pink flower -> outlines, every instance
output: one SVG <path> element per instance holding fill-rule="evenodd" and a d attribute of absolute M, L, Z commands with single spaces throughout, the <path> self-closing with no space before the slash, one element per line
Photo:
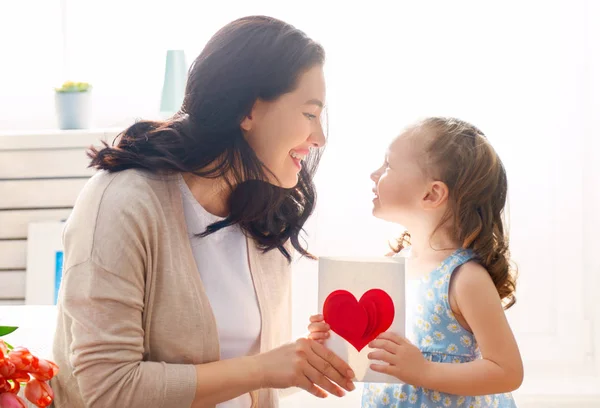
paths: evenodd
<path fill-rule="evenodd" d="M 10 391 L 11 387 L 11 385 L 5 378 L 1 377 L 0 378 L 0 393 L 2 393 Z"/>
<path fill-rule="evenodd" d="M 38 363 L 30 373 L 35 378 L 41 381 L 47 381 L 54 377 L 58 372 L 58 366 L 54 362 L 42 359 L 39 359 Z"/>
<path fill-rule="evenodd" d="M 15 365 L 9 360 L 7 359 L 0 359 L 0 377 L 9 378 L 11 378 L 14 373 L 15 373 L 16 369 Z"/>
<path fill-rule="evenodd" d="M 25 402 L 18 396 L 14 394 L 10 393 L 4 393 L 0 395 L 0 408 L 27 408 Z"/>
<path fill-rule="evenodd" d="M 9 351 L 5 343 L 0 339 L 0 408 L 26 408 L 24 400 L 17 395 L 21 387 L 21 383 L 26 383 L 25 388 L 25 397 L 38 407 L 46 407 L 50 405 L 54 398 L 54 393 L 47 381 L 54 377 L 58 372 L 58 366 L 54 363 L 45 359 L 41 359 L 31 354 L 28 349 L 21 347 Z"/>
<path fill-rule="evenodd" d="M 29 381 L 25 389 L 25 395 L 28 400 L 39 407 L 47 407 L 52 403 L 54 396 L 53 390 L 51 388 L 46 382 L 41 381 L 34 379 Z"/>
<path fill-rule="evenodd" d="M 31 354 L 27 348 L 19 347 L 15 348 L 9 352 L 8 356 L 10 360 L 15 366 L 17 370 L 21 371 L 25 371 L 29 372 L 33 370 L 37 367 L 39 363 L 39 359 Z"/>
<path fill-rule="evenodd" d="M 22 383 L 27 382 L 29 381 L 31 377 L 30 376 L 27 372 L 23 371 L 15 371 L 11 377 L 10 378 L 11 380 Z"/>
<path fill-rule="evenodd" d="M 8 353 L 8 348 L 2 339 L 0 339 L 0 360 L 2 360 Z"/>
<path fill-rule="evenodd" d="M 20 383 L 16 381 L 12 381 L 11 386 L 12 384 L 12 388 L 9 391 L 9 392 L 14 394 L 18 394 L 21 388 L 21 383 Z"/>
<path fill-rule="evenodd" d="M 10 383 L 7 379 L 6 379 L 0 376 L 0 393 L 4 393 L 8 392 L 11 393 L 16 394 L 19 392 L 20 388 L 20 383 L 11 379 Z"/>

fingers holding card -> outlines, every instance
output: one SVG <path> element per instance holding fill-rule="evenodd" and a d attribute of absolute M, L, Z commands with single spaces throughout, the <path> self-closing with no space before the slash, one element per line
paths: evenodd
<path fill-rule="evenodd" d="M 373 371 L 370 366 L 374 361 L 368 360 L 368 355 L 371 350 L 367 345 L 379 335 L 387 331 L 404 336 L 405 326 L 405 275 L 403 258 L 361 258 L 339 257 L 335 258 L 323 257 L 319 259 L 319 312 L 323 314 L 325 322 L 330 326 L 331 331 L 324 344 L 348 363 L 356 373 L 356 380 L 364 382 L 400 382 L 397 378 Z"/>

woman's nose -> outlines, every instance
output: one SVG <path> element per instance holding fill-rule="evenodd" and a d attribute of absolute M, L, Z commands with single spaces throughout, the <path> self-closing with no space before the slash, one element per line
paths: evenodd
<path fill-rule="evenodd" d="M 321 127 L 316 131 L 311 133 L 310 138 L 309 136 L 309 141 L 313 147 L 318 148 L 323 147 L 326 143 L 326 139 L 323 131 Z"/>

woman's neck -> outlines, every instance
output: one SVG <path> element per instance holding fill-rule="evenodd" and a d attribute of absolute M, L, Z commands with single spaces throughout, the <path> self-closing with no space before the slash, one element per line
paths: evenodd
<path fill-rule="evenodd" d="M 182 173 L 183 178 L 194 197 L 198 202 L 207 212 L 220 217 L 226 217 L 229 213 L 229 209 L 228 200 L 231 193 L 230 188 L 226 181 L 223 177 L 213 178 L 208 178 L 200 177 L 192 173 Z"/>

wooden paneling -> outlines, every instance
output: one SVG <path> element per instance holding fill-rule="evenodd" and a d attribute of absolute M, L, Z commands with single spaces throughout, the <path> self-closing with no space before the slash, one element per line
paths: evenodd
<path fill-rule="evenodd" d="M 24 239 L 20 240 L 0 240 L 0 270 L 5 270 L 26 269 L 26 247 L 27 241 Z"/>
<path fill-rule="evenodd" d="M 0 305 L 24 305 L 27 292 L 27 278 L 28 248 L 27 241 L 29 224 L 32 222 L 65 220 L 69 215 L 80 191 L 94 171 L 88 168 L 89 160 L 84 152 L 90 145 L 101 146 L 101 141 L 106 141 L 110 144 L 121 129 L 63 131 L 53 130 L 42 132 L 0 132 Z M 31 259 L 36 260 L 35 254 L 29 254 Z"/>
<path fill-rule="evenodd" d="M 25 299 L 25 290 L 26 274 L 25 270 L 12 270 L 8 271 L 0 271 L 0 299 Z"/>
<path fill-rule="evenodd" d="M 25 299 L 0 299 L 0 306 L 4 306 L 21 305 L 25 305 Z"/>
<path fill-rule="evenodd" d="M 60 179 L 38 180 L 8 180 L 0 181 L 0 210 L 5 209 L 12 209 L 25 208 L 33 209 L 54 208 L 65 208 L 72 207 L 79 193 L 88 179 L 83 178 L 81 179 Z"/>
<path fill-rule="evenodd" d="M 4 150 L 0 150 L 0 179 L 52 178 L 77 177 L 88 177 L 92 175 L 94 170 L 87 167 L 90 161 L 83 148 L 74 148 L 74 149 L 18 151 Z"/>
<path fill-rule="evenodd" d="M 71 209 L 54 209 L 50 210 L 44 209 L 38 210 L 14 210 L 0 211 L 0 239 L 5 239 L 26 238 L 28 225 L 30 222 L 49 221 L 61 221 L 66 219 L 71 213 Z"/>

